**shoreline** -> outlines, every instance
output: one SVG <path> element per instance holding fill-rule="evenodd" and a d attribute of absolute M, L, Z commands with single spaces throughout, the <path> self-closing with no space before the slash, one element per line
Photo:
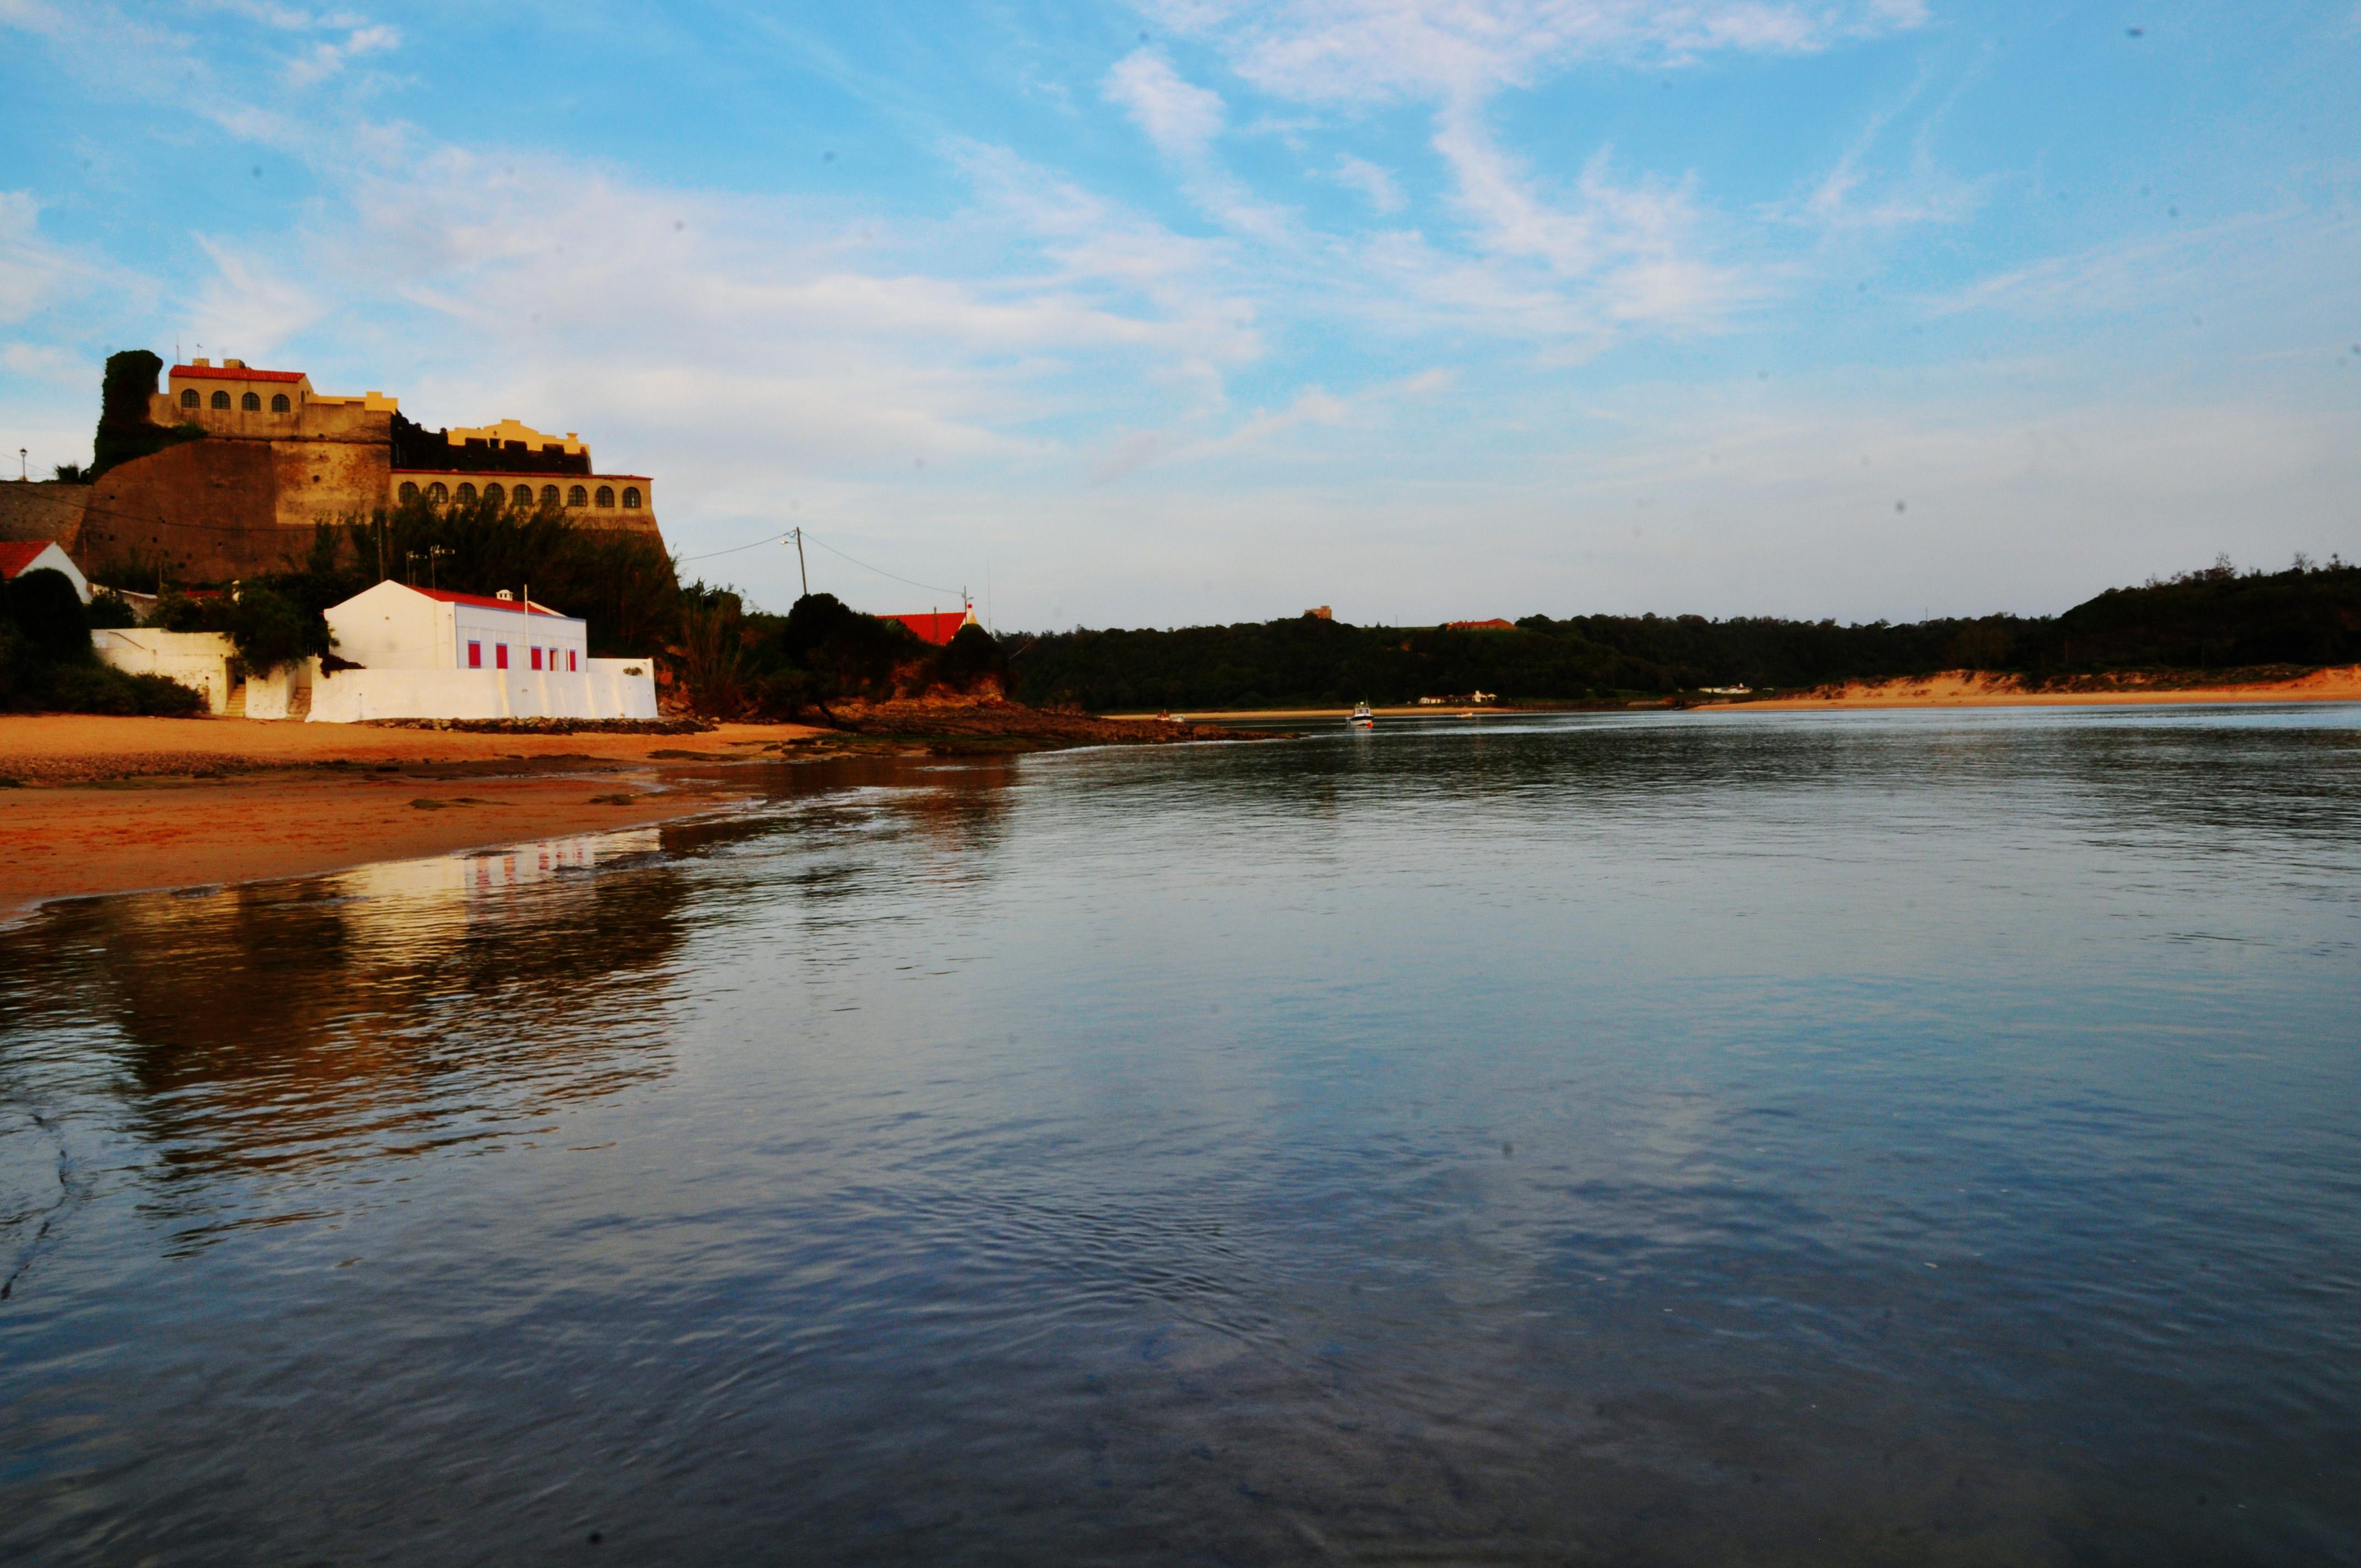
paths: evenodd
<path fill-rule="evenodd" d="M 216 718 L 175 719 L 69 715 L 0 716 L 0 774 L 18 786 L 0 789 L 12 852 L 0 860 L 0 925 L 14 924 L 59 900 L 324 874 L 362 865 L 487 849 L 543 838 L 664 823 L 730 805 L 753 794 L 752 774 L 715 777 L 716 770 L 813 749 L 829 732 L 800 725 L 725 725 L 700 733 L 508 733 L 316 725 Z"/>
<path fill-rule="evenodd" d="M 1792 696 L 1691 701 L 1677 708 L 1671 697 L 1611 704 L 1488 705 L 1473 709 L 1474 717 L 1529 717 L 1552 714 L 1645 711 L 1740 712 L 1936 707 L 2175 705 L 2225 705 L 2296 702 L 2361 702 L 2361 666 L 2321 668 L 2283 681 L 2233 683 L 2218 685 L 2095 686 L 2086 689 L 2026 689 L 2011 677 L 1957 672 L 1933 676 L 1817 687 Z M 1255 710 L 1192 710 L 1174 717 L 1192 722 L 1215 723 L 1344 719 L 1353 711 L 1346 707 Z M 1459 718 L 1469 716 L 1467 707 L 1400 705 L 1372 707 L 1377 718 Z M 1127 712 L 1104 715 L 1109 718 L 1154 720 L 1157 715 Z"/>
<path fill-rule="evenodd" d="M 314 724 L 212 717 L 178 718 L 60 714 L 0 715 L 0 819 L 7 825 L 10 853 L 0 857 L 0 927 L 17 923 L 50 902 L 320 875 L 367 865 L 491 849 L 536 839 L 673 822 L 761 796 L 774 775 L 754 769 L 834 758 L 993 755 L 1074 745 L 1240 739 L 1234 732 L 1126 726 L 995 703 L 885 704 L 859 710 L 855 729 L 779 723 L 721 723 L 694 733 L 586 730 L 570 733 Z"/>

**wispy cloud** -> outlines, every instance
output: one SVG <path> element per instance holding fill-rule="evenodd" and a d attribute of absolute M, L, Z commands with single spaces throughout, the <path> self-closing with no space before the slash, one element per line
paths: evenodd
<path fill-rule="evenodd" d="M 1224 126 L 1224 105 L 1219 94 L 1184 81 L 1162 55 L 1144 48 L 1121 60 L 1108 73 L 1104 88 L 1109 100 L 1125 108 L 1150 140 L 1169 155 L 1189 158 L 1200 156 Z"/>
<path fill-rule="evenodd" d="M 341 72 L 350 61 L 364 55 L 390 51 L 400 46 L 400 34 L 394 27 L 379 24 L 353 28 L 341 42 L 325 40 L 314 44 L 310 50 L 289 62 L 284 72 L 291 85 L 310 86 Z"/>
<path fill-rule="evenodd" d="M 1407 203 L 1394 176 L 1386 169 L 1348 153 L 1339 154 L 1334 177 L 1345 185 L 1361 192 L 1379 214 L 1391 214 L 1403 209 Z"/>
<path fill-rule="evenodd" d="M 1483 97 L 1506 86 L 1529 84 L 1540 74 L 1576 58 L 1618 59 L 1650 64 L 1679 63 L 1719 52 L 1790 54 L 1816 52 L 1839 41 L 1916 27 L 1927 18 L 1922 0 L 1852 0 L 1849 3 L 1775 4 L 1762 0 L 1285 0 L 1276 5 L 1247 4 L 1245 0 L 1167 0 L 1148 6 L 1173 31 L 1204 37 L 1224 51 L 1241 76 L 1271 93 L 1305 101 Z"/>

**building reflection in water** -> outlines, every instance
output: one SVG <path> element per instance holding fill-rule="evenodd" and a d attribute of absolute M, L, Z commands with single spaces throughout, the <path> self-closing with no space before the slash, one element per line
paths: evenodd
<path fill-rule="evenodd" d="M 566 1106 L 665 1074 L 666 972 L 683 940 L 684 873 L 654 828 L 529 843 L 490 852 L 379 865 L 315 880 L 93 901 L 57 912 L 15 939 L 31 975 L 0 1021 L 0 1051 L 18 1078 L 81 1077 L 100 1061 L 131 1113 L 128 1130 L 150 1154 L 151 1191 L 186 1239 L 300 1213 L 324 1169 L 533 1133 Z"/>

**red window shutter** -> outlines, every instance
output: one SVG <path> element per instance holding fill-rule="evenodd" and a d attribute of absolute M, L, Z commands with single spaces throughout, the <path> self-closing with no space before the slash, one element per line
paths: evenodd
<path fill-rule="evenodd" d="M 509 645 L 502 643 L 496 645 L 496 666 L 503 670 L 509 668 Z"/>
<path fill-rule="evenodd" d="M 470 641 L 467 645 L 467 663 L 469 668 L 480 668 L 482 664 L 482 646 L 480 641 Z"/>
<path fill-rule="evenodd" d="M 567 668 L 570 673 L 578 670 L 577 651 L 569 650 L 567 653 Z"/>

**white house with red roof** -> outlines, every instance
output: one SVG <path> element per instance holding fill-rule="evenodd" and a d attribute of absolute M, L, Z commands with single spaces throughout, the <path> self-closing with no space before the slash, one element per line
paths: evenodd
<path fill-rule="evenodd" d="M 387 580 L 324 611 L 339 666 L 314 681 L 311 720 L 343 722 L 391 718 L 489 718 L 531 717 L 645 719 L 657 718 L 652 660 L 590 658 L 586 621 L 508 592 L 487 596 L 419 587 Z"/>
<path fill-rule="evenodd" d="M 68 579 L 84 604 L 92 602 L 93 593 L 87 579 L 63 549 L 53 541 L 0 541 L 0 581 L 13 580 L 25 573 L 47 569 L 58 571 Z"/>

